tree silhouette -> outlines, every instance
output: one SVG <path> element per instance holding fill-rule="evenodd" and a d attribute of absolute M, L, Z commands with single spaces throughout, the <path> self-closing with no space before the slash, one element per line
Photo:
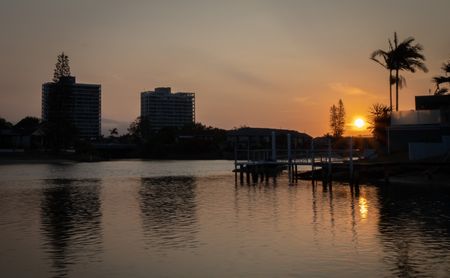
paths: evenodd
<path fill-rule="evenodd" d="M 71 73 L 70 72 L 69 60 L 68 56 L 63 53 L 65 52 L 62 52 L 59 56 L 58 54 L 57 63 L 55 64 L 54 75 L 53 80 L 55 83 L 59 81 L 61 77 L 65 77 L 70 76 Z"/>
<path fill-rule="evenodd" d="M 427 72 L 428 70 L 423 62 L 426 58 L 420 53 L 423 51 L 423 47 L 419 44 L 413 44 L 415 39 L 413 37 L 409 37 L 399 44 L 396 32 L 394 32 L 394 41 L 388 40 L 389 44 L 389 50 L 385 51 L 380 49 L 374 51 L 371 55 L 371 59 L 378 63 L 389 70 L 390 96 L 390 107 L 392 111 L 392 85 L 395 84 L 396 88 L 396 110 L 397 112 L 399 107 L 398 94 L 399 88 L 401 88 L 407 83 L 404 77 L 400 76 L 399 71 L 404 70 L 409 71 L 414 73 L 417 69 Z M 394 76 L 391 74 L 395 72 Z"/>
<path fill-rule="evenodd" d="M 391 113 L 390 107 L 379 103 L 377 103 L 372 105 L 369 111 L 369 124 L 368 128 L 371 132 L 376 140 L 384 144 L 385 144 L 387 140 L 386 128 L 390 125 L 390 111 Z"/>
<path fill-rule="evenodd" d="M 76 141 L 78 137 L 79 132 L 76 126 L 69 120 L 63 117 L 61 117 L 54 121 L 45 122 L 43 127 L 45 134 L 45 146 L 49 149 L 56 153 L 57 153 L 62 149 L 66 149 L 72 147 Z"/>
<path fill-rule="evenodd" d="M 333 105 L 331 106 L 330 111 L 330 126 L 332 133 L 335 138 L 342 137 L 343 134 L 345 130 L 345 110 L 344 105 L 341 99 L 340 98 L 338 105 L 339 106 Z"/>
<path fill-rule="evenodd" d="M 12 123 L 9 122 L 3 118 L 0 117 L 0 129 L 7 129 L 12 127 L 13 126 Z"/>
<path fill-rule="evenodd" d="M 440 85 L 444 83 L 449 83 L 450 85 L 450 75 L 449 77 L 450 69 L 450 59 L 446 64 L 445 62 L 441 68 L 444 71 L 445 75 L 441 76 L 437 76 L 433 77 L 433 80 L 436 85 L 435 95 L 442 95 L 447 93 L 448 92 L 448 88 L 440 88 Z"/>
<path fill-rule="evenodd" d="M 41 122 L 40 122 L 39 118 L 28 116 L 19 121 L 15 126 L 15 128 L 23 130 L 28 132 L 36 130 L 39 126 Z"/>
<path fill-rule="evenodd" d="M 118 129 L 117 128 L 113 128 L 109 130 L 111 138 L 112 137 L 119 135 L 118 134 Z"/>
<path fill-rule="evenodd" d="M 152 133 L 151 125 L 150 120 L 146 117 L 137 117 L 129 126 L 127 130 L 130 136 L 136 140 L 140 141 L 138 140 L 148 139 Z"/>
<path fill-rule="evenodd" d="M 392 75 L 392 73 L 394 69 L 392 59 L 392 46 L 390 42 L 390 44 L 389 51 L 385 51 L 381 49 L 375 50 L 371 55 L 370 59 L 376 62 L 385 68 L 389 70 L 389 85 L 390 103 L 390 107 L 392 111 L 392 85 L 395 84 L 395 79 Z M 376 57 L 380 57 L 382 59 L 381 61 Z"/>
<path fill-rule="evenodd" d="M 392 56 L 395 73 L 396 85 L 396 112 L 399 108 L 399 71 L 402 70 L 408 71 L 414 73 L 418 69 L 428 73 L 428 70 L 424 63 L 425 59 L 424 55 L 422 54 L 423 48 L 420 44 L 413 44 L 415 39 L 413 37 L 409 37 L 403 41 L 398 45 L 397 33 L 394 33 L 394 45 L 393 52 Z"/>

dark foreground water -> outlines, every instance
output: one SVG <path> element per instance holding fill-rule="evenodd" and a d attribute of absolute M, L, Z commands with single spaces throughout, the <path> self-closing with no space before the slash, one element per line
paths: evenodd
<path fill-rule="evenodd" d="M 334 184 L 331 188 L 305 181 L 290 187 L 285 178 L 253 185 L 235 185 L 231 162 L 223 161 L 157 162 L 145 161 L 116 161 L 92 163 L 0 165 L 0 277 L 392 277 L 450 277 L 450 193 L 448 189 L 436 188 L 383 187 L 361 186 L 357 192 L 344 184 Z"/>

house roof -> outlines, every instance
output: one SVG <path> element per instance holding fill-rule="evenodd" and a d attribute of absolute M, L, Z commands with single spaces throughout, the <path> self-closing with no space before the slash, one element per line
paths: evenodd
<path fill-rule="evenodd" d="M 312 138 L 310 135 L 293 130 L 281 129 L 266 128 L 262 128 L 242 127 L 244 128 L 235 129 L 228 131 L 227 134 L 229 136 L 271 136 L 272 132 L 274 132 L 278 135 L 285 135 L 290 134 L 294 136 Z"/>

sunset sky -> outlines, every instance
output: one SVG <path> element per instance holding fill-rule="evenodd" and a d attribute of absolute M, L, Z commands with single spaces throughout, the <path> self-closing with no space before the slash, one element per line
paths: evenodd
<path fill-rule="evenodd" d="M 102 114 L 104 129 L 119 126 L 124 133 L 126 126 L 140 114 L 140 92 L 160 86 L 171 86 L 173 91 L 191 91 L 196 93 L 197 122 L 227 129 L 244 125 L 258 127 L 288 128 L 319 136 L 329 131 L 328 122 L 330 106 L 342 98 L 347 112 L 347 122 L 352 123 L 357 116 L 366 116 L 370 105 L 377 102 L 388 104 L 388 72 L 369 59 L 371 52 L 379 48 L 388 49 L 388 40 L 396 30 L 401 41 L 410 35 L 423 45 L 429 73 L 405 73 L 407 87 L 400 92 L 400 110 L 414 109 L 414 96 L 428 93 L 429 89 L 435 90 L 430 78 L 440 73 L 440 66 L 450 58 L 450 1 L 421 1 L 417 0 L 387 1 L 281 1 L 168 1 L 126 1 L 80 0 L 74 1 L 26 0 L 5 0 L 0 2 L 0 27 L 1 33 L 0 56 L 0 116 L 14 123 L 27 115 L 40 117 L 41 105 L 41 84 L 51 80 L 57 55 L 63 50 L 69 57 L 72 73 L 80 83 L 96 83 L 102 85 Z M 354 131 L 347 134 L 359 134 L 365 131 Z"/>

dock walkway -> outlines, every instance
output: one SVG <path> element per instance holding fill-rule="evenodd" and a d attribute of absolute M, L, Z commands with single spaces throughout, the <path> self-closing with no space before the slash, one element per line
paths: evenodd
<path fill-rule="evenodd" d="M 359 150 L 353 148 L 352 137 L 349 141 L 349 149 L 345 150 L 333 150 L 331 146 L 331 140 L 328 140 L 328 149 L 315 149 L 313 140 L 309 149 L 295 149 L 291 148 L 290 137 L 288 133 L 287 140 L 287 149 L 277 149 L 275 143 L 275 135 L 272 135 L 272 149 L 239 149 L 235 146 L 235 165 L 234 170 L 237 182 L 238 176 L 241 183 L 246 179 L 247 183 L 267 180 L 271 177 L 276 178 L 282 171 L 287 170 L 290 182 L 297 182 L 298 179 L 304 177 L 304 172 L 309 172 L 313 179 L 316 171 L 321 170 L 322 174 L 326 172 L 326 178 L 332 177 L 333 169 L 338 169 L 347 168 L 349 177 L 353 177 L 354 162 L 361 158 Z"/>

